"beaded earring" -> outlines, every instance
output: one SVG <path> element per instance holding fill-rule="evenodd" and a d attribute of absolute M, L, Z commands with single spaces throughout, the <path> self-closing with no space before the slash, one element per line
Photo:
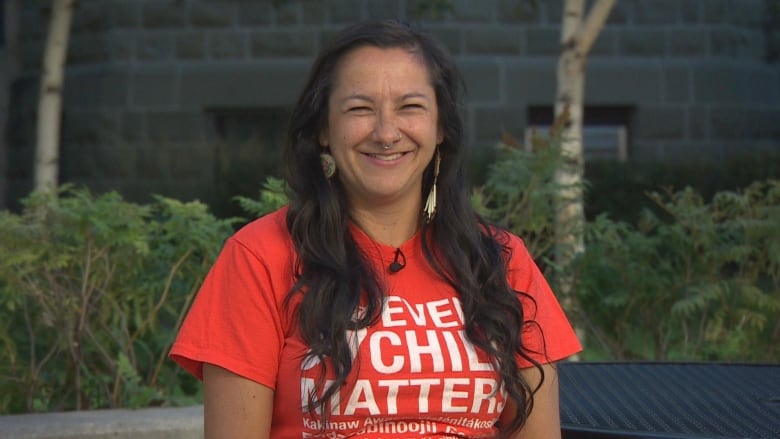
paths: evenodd
<path fill-rule="evenodd" d="M 328 179 L 332 178 L 336 172 L 336 165 L 335 160 L 333 156 L 327 153 L 321 153 L 320 156 L 321 163 L 324 175 Z"/>

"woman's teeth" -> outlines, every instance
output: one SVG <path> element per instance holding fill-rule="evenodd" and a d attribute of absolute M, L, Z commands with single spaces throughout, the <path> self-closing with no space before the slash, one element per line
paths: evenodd
<path fill-rule="evenodd" d="M 382 154 L 369 154 L 370 157 L 376 159 L 384 161 L 390 161 L 399 159 L 403 154 L 404 153 L 397 153 L 393 154 L 388 154 L 390 155 Z"/>

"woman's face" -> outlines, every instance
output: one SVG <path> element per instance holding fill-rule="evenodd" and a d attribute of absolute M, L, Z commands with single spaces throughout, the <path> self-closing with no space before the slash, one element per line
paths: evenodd
<path fill-rule="evenodd" d="M 444 138 L 438 123 L 438 111 L 435 92 L 425 64 L 418 56 L 406 49 L 397 48 L 385 49 L 365 45 L 347 53 L 336 68 L 332 90 L 328 104 L 327 126 L 320 134 L 320 145 L 329 148 L 337 166 L 336 178 L 340 179 L 346 190 L 351 206 L 358 209 L 370 209 L 387 206 L 416 208 L 421 202 L 421 189 L 423 172 L 432 159 L 436 147 Z M 392 145 L 386 150 L 382 145 Z"/>

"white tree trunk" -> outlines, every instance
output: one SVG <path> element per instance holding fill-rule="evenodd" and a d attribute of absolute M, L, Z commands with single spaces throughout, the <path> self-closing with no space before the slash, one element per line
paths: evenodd
<path fill-rule="evenodd" d="M 61 117 L 62 99 L 61 93 L 64 76 L 64 66 L 66 58 L 68 40 L 75 0 L 53 0 L 47 41 L 45 48 L 42 70 L 38 112 L 37 131 L 37 139 L 34 176 L 35 190 L 44 190 L 53 189 L 58 185 L 59 162 L 59 144 Z"/>
<path fill-rule="evenodd" d="M 586 57 L 591 46 L 603 26 L 615 0 L 597 0 L 585 19 L 585 0 L 565 0 L 562 19 L 561 42 L 561 51 L 557 72 L 557 89 L 555 107 L 556 126 L 560 126 L 561 150 L 563 161 L 555 176 L 556 183 L 561 187 L 558 195 L 556 213 L 556 264 L 561 271 L 559 276 L 558 291 L 563 308 L 574 318 L 575 328 L 583 341 L 584 332 L 577 321 L 573 271 L 571 267 L 572 262 L 585 251 L 584 238 L 585 217 L 584 213 L 583 192 L 584 159 L 582 137 Z"/>

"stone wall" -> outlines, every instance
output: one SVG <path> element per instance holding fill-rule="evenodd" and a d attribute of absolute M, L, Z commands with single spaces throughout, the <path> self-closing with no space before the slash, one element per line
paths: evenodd
<path fill-rule="evenodd" d="M 523 0 L 452 0 L 453 8 L 439 17 L 417 13 L 421 1 L 305 0 L 272 1 L 256 0 L 81 0 L 76 11 L 68 61 L 63 118 L 62 176 L 69 181 L 85 183 L 98 190 L 117 189 L 135 200 L 153 192 L 182 198 L 223 199 L 230 191 L 224 180 L 237 165 L 255 159 L 260 167 L 278 145 L 278 133 L 271 133 L 262 153 L 236 145 L 256 141 L 257 133 L 241 136 L 228 129 L 233 114 L 246 118 L 281 115 L 292 105 L 312 58 L 333 33 L 348 23 L 367 18 L 398 17 L 417 22 L 438 36 L 456 56 L 467 81 L 468 96 L 464 111 L 469 143 L 478 151 L 495 143 L 504 130 L 521 138 L 535 115 L 544 113 L 554 100 L 561 0 L 530 2 Z M 629 160 L 679 160 L 694 156 L 723 159 L 733 154 L 760 148 L 778 149 L 780 138 L 780 72 L 777 55 L 776 15 L 768 0 L 619 0 L 591 53 L 587 68 L 586 119 L 627 126 Z M 23 2 L 20 21 L 21 73 L 12 87 L 9 117 L 11 199 L 17 199 L 29 190 L 39 68 L 48 12 L 36 2 Z M 246 187 L 259 187 L 260 175 L 245 181 Z"/>

